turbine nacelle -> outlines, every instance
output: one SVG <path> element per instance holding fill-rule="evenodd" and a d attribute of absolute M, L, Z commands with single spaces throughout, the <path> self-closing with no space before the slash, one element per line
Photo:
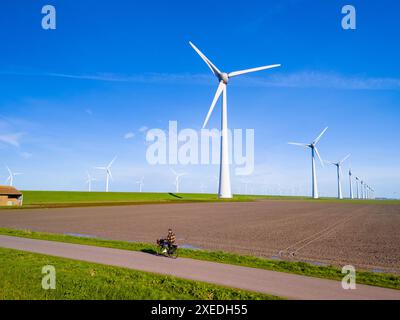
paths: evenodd
<path fill-rule="evenodd" d="M 224 82 L 224 84 L 228 84 L 229 80 L 229 75 L 226 73 L 222 73 L 220 74 L 219 75 L 219 80 Z"/>

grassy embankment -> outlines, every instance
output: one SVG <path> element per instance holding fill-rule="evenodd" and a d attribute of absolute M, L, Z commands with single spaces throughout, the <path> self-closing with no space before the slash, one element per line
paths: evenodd
<path fill-rule="evenodd" d="M 278 299 L 277 297 L 235 289 L 194 281 L 165 276 L 122 268 L 90 263 L 14 250 L 0 248 L 0 300 L 18 300 L 23 299 L 34 300 L 55 299 L 70 300 L 74 299 L 87 300 L 118 299 L 116 300 L 142 299 L 149 300 L 156 299 L 235 300 Z M 56 270 L 56 290 L 43 290 L 41 285 L 43 276 L 41 267 L 52 264 Z"/>
<path fill-rule="evenodd" d="M 253 201 L 265 199 L 274 200 L 300 200 L 318 202 L 333 202 L 362 204 L 400 204 L 400 200 L 340 200 L 332 198 L 323 198 L 315 200 L 305 197 L 273 196 L 249 195 L 235 195 L 233 199 L 227 200 L 218 199 L 217 195 L 213 194 L 184 194 L 162 193 L 142 193 L 112 192 L 108 193 L 102 192 L 90 192 L 40 191 L 23 191 L 24 197 L 24 204 L 23 208 L 62 207 L 102 206 L 121 205 L 144 204 L 171 203 L 209 202 L 238 202 Z"/>
<path fill-rule="evenodd" d="M 339 268 L 332 266 L 319 266 L 301 262 L 295 262 L 260 258 L 256 257 L 223 252 L 201 250 L 179 249 L 179 256 L 188 258 L 257 268 L 321 278 L 336 280 L 341 280 L 344 276 Z M 0 234 L 28 238 L 71 243 L 113 248 L 150 253 L 155 253 L 156 247 L 150 244 L 134 243 L 93 238 L 77 237 L 73 236 L 34 232 L 26 230 L 17 230 L 0 228 Z M 357 283 L 396 289 L 400 289 L 400 276 L 396 275 L 363 271 L 359 270 L 357 273 Z"/>

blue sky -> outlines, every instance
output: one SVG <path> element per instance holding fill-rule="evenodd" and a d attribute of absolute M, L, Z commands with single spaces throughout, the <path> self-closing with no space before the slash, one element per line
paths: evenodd
<path fill-rule="evenodd" d="M 197 1 L 153 1 L 149 3 L 134 1 L 26 1 L 3 1 L 0 5 L 0 85 L 0 182 L 7 178 L 6 165 L 25 174 L 16 178 L 17 188 L 28 189 L 85 190 L 85 172 L 89 170 L 96 178 L 93 189 L 104 190 L 104 176 L 92 167 L 106 164 L 117 154 L 111 188 L 115 191 L 134 191 L 139 188 L 134 182 L 144 175 L 145 191 L 172 191 L 174 179 L 167 166 L 149 166 L 146 161 L 145 128 L 167 128 L 169 120 L 177 120 L 179 128 L 200 129 L 216 89 L 217 81 L 188 44 L 190 39 L 221 69 L 229 71 L 269 64 L 281 63 L 283 67 L 232 80 L 228 92 L 230 128 L 251 128 L 255 130 L 255 173 L 247 177 L 233 177 L 233 192 L 243 191 L 243 181 L 249 182 L 249 192 L 274 192 L 308 194 L 310 190 L 310 160 L 308 151 L 288 145 L 288 141 L 310 142 L 327 125 L 329 129 L 319 145 L 323 159 L 336 160 L 351 152 L 352 156 L 345 169 L 351 164 L 354 172 L 375 187 L 378 196 L 400 197 L 399 131 L 400 109 L 399 19 L 400 5 L 393 1 L 350 1 L 357 11 L 357 29 L 344 31 L 341 27 L 343 1 L 288 0 L 282 1 Z M 210 165 L 174 168 L 189 173 L 181 182 L 182 191 L 199 192 L 201 183 L 207 192 L 216 192 L 214 176 L 218 174 L 218 166 Z M 336 191 L 335 168 L 317 167 L 321 195 L 334 196 Z M 47 4 L 55 5 L 57 12 L 57 30 L 41 29 L 41 7 Z M 211 118 L 209 127 L 219 127 L 220 107 Z M 347 196 L 348 188 L 347 178 L 343 184 Z"/>

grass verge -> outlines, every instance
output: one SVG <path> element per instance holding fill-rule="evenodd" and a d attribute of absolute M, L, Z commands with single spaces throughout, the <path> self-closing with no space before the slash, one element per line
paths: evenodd
<path fill-rule="evenodd" d="M 11 208 L 15 209 L 26 208 L 37 208 L 72 207 L 95 206 L 108 206 L 123 205 L 146 204 L 179 203 L 202 202 L 235 202 L 252 201 L 265 198 L 261 196 L 235 195 L 233 199 L 219 199 L 217 195 L 207 194 L 185 194 L 163 193 L 140 193 L 118 192 L 87 192 L 53 191 L 23 191 L 24 199 L 24 205 L 21 207 L 1 207 L 4 208 Z"/>
<path fill-rule="evenodd" d="M 155 299 L 184 300 L 270 300 L 279 298 L 273 296 L 236 289 L 227 288 L 205 283 L 122 268 L 55 257 L 7 249 L 0 248 L 0 299 L 5 300 L 39 300 L 60 300 L 104 300 L 151 300 Z M 43 274 L 40 272 L 45 265 L 53 265 L 56 270 L 56 290 L 43 290 L 41 286 Z"/>
<path fill-rule="evenodd" d="M 246 202 L 260 200 L 297 200 L 317 202 L 333 202 L 363 204 L 400 204 L 400 200 L 352 200 L 346 199 L 340 200 L 333 198 L 323 198 L 316 200 L 307 197 L 285 196 L 242 195 L 236 195 L 231 199 L 220 199 L 214 194 L 185 194 L 163 193 L 142 193 L 120 192 L 83 192 L 61 191 L 23 191 L 24 197 L 24 203 L 23 207 L 0 207 L 0 208 L 11 208 L 15 209 L 26 208 L 43 208 L 72 207 L 99 206 L 113 206 L 124 205 L 147 204 L 178 203 L 205 202 Z"/>
<path fill-rule="evenodd" d="M 189 258 L 236 265 L 282 272 L 335 280 L 342 280 L 343 276 L 339 268 L 332 266 L 318 266 L 302 262 L 296 262 L 266 259 L 257 257 L 217 251 L 179 249 L 179 256 Z M 0 228 L 0 234 L 35 239 L 63 242 L 88 245 L 113 248 L 150 253 L 155 253 L 156 247 L 155 245 L 140 243 L 135 243 L 94 238 L 88 238 L 29 231 L 30 230 L 17 230 L 4 228 Z M 396 289 L 400 290 L 400 276 L 396 275 L 363 271 L 357 271 L 357 283 Z"/>

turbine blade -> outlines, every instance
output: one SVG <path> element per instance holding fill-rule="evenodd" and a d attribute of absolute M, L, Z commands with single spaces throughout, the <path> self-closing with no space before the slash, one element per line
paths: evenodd
<path fill-rule="evenodd" d="M 206 118 L 203 124 L 203 129 L 206 126 L 212 113 L 217 101 L 218 101 L 219 98 L 223 91 L 226 87 L 226 85 L 221 81 L 219 85 L 216 93 L 212 102 L 211 106 L 209 110 Z"/>
<path fill-rule="evenodd" d="M 107 168 L 105 167 L 95 167 L 95 169 L 102 170 L 107 170 Z"/>
<path fill-rule="evenodd" d="M 336 167 L 337 163 L 331 161 L 325 160 L 324 161 L 324 162 L 329 164 L 334 165 L 335 165 Z"/>
<path fill-rule="evenodd" d="M 199 50 L 192 42 L 189 42 L 189 43 L 192 47 L 199 55 L 204 61 L 208 66 L 213 73 L 218 79 L 221 74 L 221 73 L 217 67 Z"/>
<path fill-rule="evenodd" d="M 230 78 L 241 75 L 255 72 L 263 70 L 270 69 L 274 68 L 279 67 L 282 65 L 280 64 L 273 64 L 275 65 L 271 65 L 254 68 L 243 70 L 231 72 L 228 75 L 229 79 Z"/>
<path fill-rule="evenodd" d="M 302 143 L 288 142 L 288 144 L 298 146 L 305 147 L 309 147 L 309 145 L 307 144 Z"/>
<path fill-rule="evenodd" d="M 176 177 L 178 175 L 176 171 L 174 169 L 170 168 L 170 170 Z"/>
<path fill-rule="evenodd" d="M 10 175 L 12 174 L 12 172 L 8 166 L 6 166 L 6 168 Z"/>
<path fill-rule="evenodd" d="M 327 131 L 328 127 L 326 127 L 314 141 L 313 143 L 314 145 L 318 143 L 326 131 Z"/>
<path fill-rule="evenodd" d="M 111 161 L 107 167 L 110 168 L 117 158 L 117 156 L 115 156 L 112 161 Z"/>
<path fill-rule="evenodd" d="M 350 153 L 349 155 L 348 155 L 339 162 L 341 164 L 348 159 L 351 155 Z"/>
<path fill-rule="evenodd" d="M 317 156 L 319 159 L 322 166 L 323 168 L 324 166 L 324 164 L 319 152 L 317 148 L 315 146 L 314 148 L 315 152 L 317 155 Z"/>

